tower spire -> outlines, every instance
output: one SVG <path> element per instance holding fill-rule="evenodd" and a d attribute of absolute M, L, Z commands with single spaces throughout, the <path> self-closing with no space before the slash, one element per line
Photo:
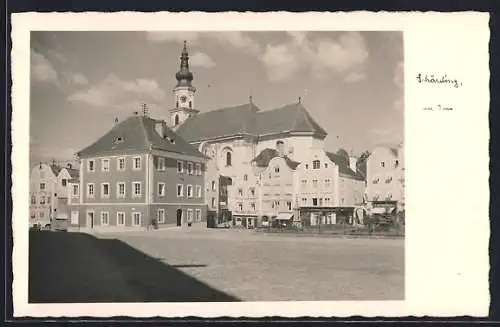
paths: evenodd
<path fill-rule="evenodd" d="M 178 81 L 177 86 L 186 86 L 191 87 L 191 83 L 193 79 L 193 75 L 189 70 L 189 55 L 187 49 L 187 42 L 185 39 L 184 43 L 180 58 L 180 70 L 176 73 L 176 77 L 177 81 Z"/>

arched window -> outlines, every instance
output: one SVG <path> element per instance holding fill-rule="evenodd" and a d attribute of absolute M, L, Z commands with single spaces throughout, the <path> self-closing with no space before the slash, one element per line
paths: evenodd
<path fill-rule="evenodd" d="M 232 166 L 232 155 L 230 151 L 226 152 L 226 166 Z"/>
<path fill-rule="evenodd" d="M 179 116 L 177 115 L 175 116 L 175 120 L 174 124 L 177 125 L 179 124 Z"/>

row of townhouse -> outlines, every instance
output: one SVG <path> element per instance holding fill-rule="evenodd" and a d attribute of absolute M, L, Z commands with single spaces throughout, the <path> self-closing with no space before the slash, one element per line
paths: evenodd
<path fill-rule="evenodd" d="M 161 226 L 176 226 L 205 223 L 206 211 L 204 188 L 204 175 L 206 159 L 203 155 L 180 138 L 162 120 L 158 120 L 136 113 L 118 124 L 95 142 L 78 153 L 80 161 L 80 177 L 79 184 L 82 191 L 78 195 L 74 194 L 71 199 L 71 224 L 82 229 L 145 228 L 155 221 Z"/>
<path fill-rule="evenodd" d="M 50 163 L 40 163 L 33 167 L 30 173 L 30 203 L 29 207 L 30 213 L 29 226 L 37 225 L 46 226 L 50 224 L 52 219 L 56 218 L 67 219 L 69 214 L 68 208 L 69 196 L 73 190 L 73 184 L 79 180 L 79 170 L 74 168 L 70 163 L 62 165 L 53 161 Z M 78 192 L 78 186 L 76 186 L 76 192 Z"/>

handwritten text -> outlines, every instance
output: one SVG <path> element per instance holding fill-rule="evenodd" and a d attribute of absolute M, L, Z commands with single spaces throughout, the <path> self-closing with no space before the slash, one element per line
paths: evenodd
<path fill-rule="evenodd" d="M 429 74 L 425 74 L 419 73 L 416 78 L 417 78 L 418 83 L 433 84 L 446 85 L 450 85 L 454 87 L 454 88 L 458 88 L 462 86 L 462 82 L 461 82 L 456 79 L 450 78 L 446 74 L 439 76 L 441 75 Z"/>

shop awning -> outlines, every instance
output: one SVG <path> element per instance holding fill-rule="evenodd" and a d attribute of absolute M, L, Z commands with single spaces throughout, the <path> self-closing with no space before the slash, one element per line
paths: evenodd
<path fill-rule="evenodd" d="M 274 219 L 279 220 L 288 220 L 292 219 L 293 215 L 293 213 L 279 213 L 277 217 Z"/>

